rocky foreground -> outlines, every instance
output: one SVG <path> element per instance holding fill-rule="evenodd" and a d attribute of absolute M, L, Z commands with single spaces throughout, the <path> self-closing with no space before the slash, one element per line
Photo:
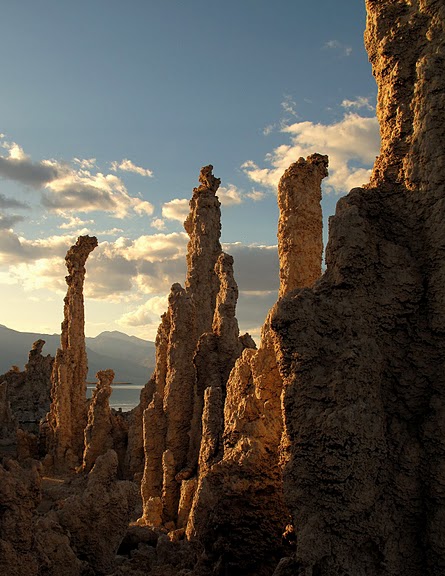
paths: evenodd
<path fill-rule="evenodd" d="M 42 341 L 36 342 L 24 371 L 11 370 L 0 378 L 0 573 L 9 576 L 136 576 L 148 574 L 163 576 L 443 576 L 445 572 L 445 215 L 445 42 L 445 3 L 441 0 L 368 0 L 365 42 L 379 89 L 377 110 L 383 143 L 369 184 L 341 199 L 330 222 L 325 274 L 321 275 L 322 242 L 321 181 L 327 174 L 328 158 L 318 153 L 298 160 L 285 171 L 278 186 L 280 282 L 279 300 L 265 320 L 258 350 L 248 334 L 240 335 L 235 313 L 238 291 L 233 272 L 233 258 L 221 250 L 219 184 L 211 165 L 202 168 L 184 227 L 189 235 L 186 285 L 174 284 L 156 338 L 156 369 L 141 393 L 140 405 L 128 414 L 109 409 L 113 371 L 101 370 L 92 400 L 86 401 L 87 360 L 85 351 L 83 289 L 87 257 L 97 244 L 96 238 L 80 237 L 66 256 L 68 272 L 61 345 L 55 359 L 42 356 Z"/>

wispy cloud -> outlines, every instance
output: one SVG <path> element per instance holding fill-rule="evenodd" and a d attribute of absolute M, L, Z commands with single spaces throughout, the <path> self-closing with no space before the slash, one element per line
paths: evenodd
<path fill-rule="evenodd" d="M 59 225 L 59 228 L 63 230 L 68 230 L 77 228 L 81 226 L 85 227 L 86 225 L 94 224 L 95 220 L 82 220 L 81 218 L 67 214 L 61 214 L 61 216 L 67 220 L 67 221 Z"/>
<path fill-rule="evenodd" d="M 325 182 L 326 190 L 338 193 L 344 193 L 355 187 L 360 186 L 369 181 L 372 165 L 379 152 L 380 140 L 378 123 L 376 118 L 363 117 L 355 113 L 346 113 L 342 120 L 329 124 L 318 124 L 306 121 L 292 124 L 282 128 L 282 132 L 290 138 L 289 142 L 279 146 L 266 156 L 266 162 L 270 167 L 261 167 L 251 160 L 244 163 L 242 168 L 248 177 L 256 183 L 276 189 L 280 178 L 286 168 L 300 157 L 304 157 L 316 152 L 329 155 L 329 177 Z"/>
<path fill-rule="evenodd" d="M 367 97 L 360 96 L 353 100 L 346 99 L 342 101 L 341 106 L 347 109 L 365 109 L 370 111 L 374 111 L 375 107 L 370 103 L 370 99 L 371 98 Z"/>
<path fill-rule="evenodd" d="M 128 159 L 124 159 L 119 162 L 114 160 L 111 164 L 111 169 L 115 172 L 119 171 L 130 172 L 138 174 L 145 177 L 153 177 L 153 171 L 139 166 L 138 166 Z"/>
<path fill-rule="evenodd" d="M 73 161 L 80 166 L 81 169 L 90 170 L 96 167 L 96 158 L 83 159 L 75 158 L 74 157 Z"/>
<path fill-rule="evenodd" d="M 285 95 L 283 101 L 281 102 L 281 106 L 285 113 L 286 113 L 296 118 L 298 117 L 298 115 L 296 111 L 296 103 L 290 95 Z"/>
<path fill-rule="evenodd" d="M 333 50 L 337 51 L 339 53 L 344 56 L 350 56 L 352 53 L 352 47 L 344 44 L 341 42 L 337 40 L 333 39 L 326 42 L 323 46 L 324 49 Z"/>

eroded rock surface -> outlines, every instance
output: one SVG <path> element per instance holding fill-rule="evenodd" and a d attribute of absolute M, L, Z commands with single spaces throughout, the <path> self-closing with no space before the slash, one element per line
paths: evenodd
<path fill-rule="evenodd" d="M 444 45 L 445 6 L 441 1 L 407 2 L 369 0 L 366 43 L 379 88 L 378 114 L 381 125 L 382 147 L 369 188 L 354 190 L 338 202 L 336 214 L 330 221 L 330 236 L 326 253 L 327 271 L 313 289 L 293 292 L 280 301 L 271 323 L 279 339 L 280 369 L 285 381 L 284 411 L 290 451 L 284 482 L 286 499 L 294 520 L 297 542 L 296 560 L 300 575 L 435 576 L 445 573 L 445 429 L 445 386 L 443 364 L 445 348 L 445 226 L 445 173 L 441 144 L 445 136 Z"/>
<path fill-rule="evenodd" d="M 184 225 L 190 237 L 187 256 L 187 274 L 185 289 L 174 283 L 169 298 L 169 306 L 159 328 L 156 343 L 156 371 L 147 387 L 153 396 L 143 414 L 143 434 L 145 457 L 145 466 L 141 489 L 143 500 L 145 521 L 156 526 L 185 527 L 200 474 L 198 464 L 202 447 L 202 420 L 205 390 L 211 387 L 220 389 L 221 400 L 216 411 L 221 431 L 214 430 L 215 451 L 219 449 L 221 438 L 226 381 L 236 359 L 249 341 L 248 337 L 240 338 L 235 313 L 238 291 L 233 275 L 233 259 L 222 252 L 220 242 L 220 204 L 216 194 L 220 181 L 212 175 L 212 166 L 206 166 L 201 170 L 199 187 L 194 189 L 190 205 L 190 213 Z M 138 439 L 133 430 L 132 437 Z"/>
<path fill-rule="evenodd" d="M 112 391 L 112 383 L 114 379 L 114 370 L 105 370 L 97 372 L 96 376 L 98 380 L 88 407 L 88 422 L 84 434 L 84 439 L 85 446 L 83 458 L 83 470 L 89 472 L 93 466 L 98 456 L 113 448 L 112 420 L 109 401 Z"/>
<path fill-rule="evenodd" d="M 288 513 L 284 504 L 279 449 L 283 434 L 281 400 L 282 380 L 277 365 L 276 343 L 270 325 L 270 313 L 262 330 L 261 344 L 258 350 L 246 349 L 236 362 L 225 387 L 214 385 L 206 389 L 202 424 L 203 428 L 199 467 L 198 485 L 187 527 L 187 537 L 202 541 L 211 557 L 218 560 L 223 570 L 235 575 L 270 575 L 284 551 L 281 538 L 288 521 Z M 327 174 L 327 157 L 315 154 L 305 160 L 301 158 L 284 173 L 279 186 L 279 201 L 280 213 L 278 239 L 281 276 L 280 293 L 284 294 L 291 288 L 309 286 L 321 275 L 322 242 L 321 181 Z M 212 375 L 212 350 L 208 349 L 204 357 L 203 370 Z M 230 311 L 230 296 L 225 304 Z"/>
<path fill-rule="evenodd" d="M 132 482 L 117 480 L 118 464 L 117 454 L 113 450 L 109 451 L 98 457 L 93 468 L 89 474 L 88 481 L 85 491 L 80 495 L 71 496 L 64 501 L 63 508 L 57 512 L 58 521 L 63 528 L 69 531 L 72 546 L 76 549 L 77 555 L 85 560 L 93 567 L 95 574 L 102 575 L 109 574 L 115 565 L 115 555 L 126 533 L 137 498 L 137 486 Z"/>
<path fill-rule="evenodd" d="M 88 371 L 84 329 L 84 306 L 83 289 L 85 274 L 85 262 L 98 243 L 96 237 L 80 236 L 75 245 L 68 250 L 65 259 L 68 272 L 66 279 L 68 286 L 67 294 L 64 301 L 64 319 L 61 326 L 61 347 L 57 350 L 52 373 L 51 409 L 48 416 L 49 448 L 54 469 L 74 468 L 82 462 L 84 443 L 84 430 L 87 424 L 86 381 Z"/>
<path fill-rule="evenodd" d="M 20 427 L 30 432 L 39 433 L 39 422 L 47 413 L 50 406 L 51 374 L 54 358 L 49 355 L 43 357 L 42 352 L 45 340 L 37 340 L 29 353 L 28 363 L 23 371 L 12 369 L 0 377 L 0 382 L 6 381 L 8 385 L 8 397 L 12 411 Z"/>

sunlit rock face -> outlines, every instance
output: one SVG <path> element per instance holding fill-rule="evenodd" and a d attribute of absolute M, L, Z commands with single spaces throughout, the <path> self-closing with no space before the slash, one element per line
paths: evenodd
<path fill-rule="evenodd" d="M 186 531 L 190 539 L 199 539 L 206 547 L 207 553 L 219 562 L 227 573 L 249 575 L 270 575 L 284 551 L 282 544 L 282 536 L 288 521 L 288 512 L 283 499 L 280 445 L 286 442 L 283 426 L 281 399 L 282 391 L 282 379 L 277 366 L 277 349 L 274 333 L 270 330 L 270 313 L 263 327 L 259 350 L 246 349 L 236 363 L 228 379 L 225 396 L 217 386 L 208 387 L 205 394 L 198 485 Z M 315 154 L 305 160 L 301 158 L 287 169 L 279 183 L 278 200 L 280 212 L 278 231 L 278 248 L 280 259 L 280 294 L 284 295 L 293 288 L 311 286 L 321 275 L 322 241 L 321 182 L 327 174 L 327 157 Z M 219 417 L 223 405 L 224 419 Z"/>
<path fill-rule="evenodd" d="M 222 252 L 220 242 L 221 222 L 220 203 L 216 194 L 221 181 L 212 175 L 212 165 L 201 169 L 199 178 L 200 186 L 194 189 L 190 205 L 190 212 L 184 224 L 190 238 L 187 255 L 187 275 L 184 289 L 179 283 L 172 286 L 168 301 L 168 309 L 162 318 L 156 341 L 156 369 L 144 392 L 146 404 L 139 407 L 142 430 L 138 430 L 139 425 L 135 417 L 130 432 L 131 441 L 130 452 L 140 437 L 144 450 L 144 472 L 141 487 L 144 521 L 155 526 L 162 525 L 172 529 L 186 526 L 198 480 L 202 433 L 202 417 L 206 390 L 216 386 L 224 398 L 228 374 L 245 346 L 254 344 L 246 337 L 240 338 L 235 313 L 238 290 L 233 275 L 233 259 Z M 223 418 L 223 404 L 219 405 L 217 418 L 221 425 Z"/>
<path fill-rule="evenodd" d="M 64 319 L 61 326 L 61 347 L 57 350 L 52 373 L 52 401 L 48 421 L 48 446 L 53 468 L 62 470 L 76 467 L 82 463 L 84 444 L 84 430 L 87 424 L 86 381 L 88 371 L 84 329 L 84 306 L 83 289 L 86 270 L 85 265 L 87 258 L 98 244 L 96 237 L 80 236 L 75 244 L 68 251 L 65 258 L 68 274 L 66 278 L 68 288 L 64 303 Z"/>
<path fill-rule="evenodd" d="M 445 133 L 444 44 L 445 7 L 443 2 L 367 1 L 366 45 L 379 89 L 378 114 L 381 125 L 382 146 L 369 187 L 355 189 L 338 202 L 336 213 L 331 219 L 325 274 L 310 290 L 295 290 L 280 300 L 271 321 L 278 341 L 280 372 L 284 380 L 284 413 L 290 453 L 284 476 L 284 496 L 293 517 L 297 541 L 295 561 L 300 574 L 326 576 L 355 575 L 412 576 L 445 574 L 445 427 L 445 379 L 443 361 L 445 353 L 445 169 L 442 151 Z"/>

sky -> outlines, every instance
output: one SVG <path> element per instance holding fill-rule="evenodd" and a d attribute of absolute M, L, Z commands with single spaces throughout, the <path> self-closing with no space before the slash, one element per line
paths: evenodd
<path fill-rule="evenodd" d="M 293 162 L 315 152 L 330 155 L 329 177 L 323 182 L 324 243 L 328 236 L 328 221 L 340 196 L 369 181 L 369 172 L 379 151 L 379 131 L 375 114 L 376 86 L 362 41 L 366 18 L 364 4 L 355 0 L 319 0 L 315 6 L 305 0 L 83 0 L 70 2 L 52 0 L 3 2 L 0 29 L 4 53 L 0 87 L 0 257 L 1 323 L 16 330 L 49 333 L 59 333 L 66 290 L 64 256 L 80 234 L 96 235 L 100 244 L 88 259 L 85 287 L 86 336 L 113 329 L 153 341 L 172 282 L 184 283 L 187 236 L 182 226 L 201 166 L 212 164 L 221 184 L 218 195 L 222 205 L 222 241 L 224 250 L 234 256 L 236 278 L 240 292 L 237 313 L 241 331 L 257 336 L 267 312 L 276 300 L 278 285 L 276 186 L 283 172 Z"/>

